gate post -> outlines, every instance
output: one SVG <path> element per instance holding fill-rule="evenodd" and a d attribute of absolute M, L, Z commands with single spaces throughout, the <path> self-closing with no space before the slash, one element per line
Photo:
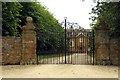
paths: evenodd
<path fill-rule="evenodd" d="M 110 55 L 109 42 L 109 34 L 108 30 L 109 32 L 107 25 L 105 23 L 103 18 L 101 16 L 100 21 L 100 23 L 95 30 L 95 56 L 96 64 L 106 64 L 110 59 Z"/>
<path fill-rule="evenodd" d="M 22 58 L 20 64 L 25 64 L 23 65 L 30 64 L 36 64 L 36 37 L 35 26 L 34 26 L 32 21 L 33 21 L 32 17 L 27 17 L 26 20 L 27 21 L 26 26 L 25 24 L 22 28 Z"/>

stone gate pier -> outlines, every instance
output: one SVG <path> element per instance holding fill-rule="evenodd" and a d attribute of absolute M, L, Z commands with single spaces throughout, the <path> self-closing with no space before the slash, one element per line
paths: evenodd
<path fill-rule="evenodd" d="M 26 26 L 25 24 L 22 28 L 22 54 L 21 57 L 22 55 L 21 64 L 36 64 L 36 36 L 35 27 L 32 22 L 33 21 L 31 17 L 27 17 L 26 20 L 27 21 Z"/>
<path fill-rule="evenodd" d="M 120 51 L 120 38 L 114 36 L 110 36 L 109 29 L 107 25 L 105 24 L 104 19 L 101 18 L 100 20 L 100 24 L 95 28 L 95 58 L 96 64 L 108 65 L 112 65 L 110 64 L 114 65 L 118 65 L 118 55 Z"/>
<path fill-rule="evenodd" d="M 104 64 L 107 62 L 105 61 L 110 61 L 110 51 L 109 40 L 109 36 L 107 27 L 103 24 L 102 24 L 96 28 L 95 33 L 95 58 L 96 64 Z"/>

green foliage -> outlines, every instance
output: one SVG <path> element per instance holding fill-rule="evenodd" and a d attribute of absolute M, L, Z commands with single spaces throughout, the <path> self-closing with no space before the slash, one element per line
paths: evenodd
<path fill-rule="evenodd" d="M 91 18 L 93 22 L 92 24 L 94 24 L 91 26 L 97 27 L 95 26 L 99 25 L 100 16 L 101 18 L 102 16 L 103 20 L 108 27 L 110 32 L 111 37 L 112 36 L 117 36 L 115 37 L 120 36 L 120 21 L 119 23 L 120 19 L 120 13 L 119 15 L 120 11 L 120 2 L 108 2 L 110 3 L 104 2 L 98 2 L 96 6 L 92 9 L 91 14 L 94 14 L 94 16 L 91 16 Z"/>
<path fill-rule="evenodd" d="M 19 34 L 20 25 L 20 21 L 19 17 L 22 15 L 20 15 L 21 9 L 22 7 L 20 3 L 16 2 L 11 2 L 13 3 L 7 2 L 3 2 L 2 5 L 2 19 L 3 17 L 2 26 L 2 35 L 7 36 L 7 35 L 14 36 L 19 36 L 20 32 Z"/>
<path fill-rule="evenodd" d="M 21 28 L 19 27 L 25 25 L 26 21 L 26 17 L 29 16 L 31 16 L 33 18 L 34 24 L 36 28 L 37 36 L 37 49 L 41 51 L 42 50 L 52 50 L 56 51 L 59 50 L 64 47 L 64 29 L 62 27 L 50 12 L 43 6 L 40 3 L 36 2 L 16 2 L 12 3 L 3 3 L 3 33 L 4 37 L 6 35 L 12 35 L 16 36 L 21 35 L 21 30 L 17 28 Z M 21 19 L 21 24 L 20 22 Z"/>

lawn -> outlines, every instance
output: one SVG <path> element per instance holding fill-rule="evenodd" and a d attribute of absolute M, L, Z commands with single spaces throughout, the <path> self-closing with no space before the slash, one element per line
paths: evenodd
<path fill-rule="evenodd" d="M 65 53 L 53 53 L 45 54 L 46 53 L 37 55 L 37 59 L 40 60 L 48 58 L 50 58 L 61 57 L 65 57 Z M 66 53 L 66 56 L 70 55 L 72 53 Z"/>

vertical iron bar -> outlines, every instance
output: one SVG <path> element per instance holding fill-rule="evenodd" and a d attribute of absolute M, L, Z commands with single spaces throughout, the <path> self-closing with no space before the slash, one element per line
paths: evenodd
<path fill-rule="evenodd" d="M 72 57 L 72 29 L 70 32 L 70 47 L 71 59 L 71 65 L 73 60 Z"/>
<path fill-rule="evenodd" d="M 78 66 L 79 62 L 79 52 L 75 52 L 77 53 L 76 59 L 76 63 Z M 76 30 L 76 32 L 77 32 L 77 31 Z M 78 34 L 79 34 L 79 33 L 78 32 Z M 76 36 L 75 35 L 75 37 L 76 37 Z"/>
<path fill-rule="evenodd" d="M 75 36 L 74 46 L 75 50 L 74 48 L 74 53 L 77 53 L 76 46 L 76 33 Z M 76 30 L 76 32 L 77 32 L 77 31 Z"/>
<path fill-rule="evenodd" d="M 82 58 L 81 62 L 82 66 L 84 62 L 83 52 L 84 50 L 83 46 L 84 44 L 83 38 L 84 34 L 82 33 L 84 33 L 82 29 L 81 40 L 81 48 L 82 46 L 81 53 L 81 57 L 82 55 L 81 60 Z"/>
<path fill-rule="evenodd" d="M 88 60 L 86 57 L 87 55 L 86 54 L 88 49 L 87 40 L 86 30 L 84 34 L 85 35 L 85 64 L 87 64 L 87 60 Z"/>
<path fill-rule="evenodd" d="M 68 58 L 67 62 L 69 65 L 70 59 L 69 54 L 69 50 L 68 52 L 69 48 L 68 45 L 69 45 L 68 41 L 68 37 L 67 38 L 67 52 Z M 68 35 L 68 33 L 66 34 Z"/>
<path fill-rule="evenodd" d="M 38 64 L 38 54 L 36 54 L 37 60 L 37 66 Z"/>
<path fill-rule="evenodd" d="M 47 60 L 46 58 L 46 62 L 48 65 L 48 58 L 49 54 L 48 52 L 46 56 Z"/>
<path fill-rule="evenodd" d="M 83 65 L 85 65 L 85 55 L 84 57 L 86 46 L 85 48 L 85 43 L 84 38 L 85 40 L 85 34 L 83 30 L 82 41 L 83 41 L 82 44 L 82 54 L 83 58 L 82 62 L 83 60 Z"/>
<path fill-rule="evenodd" d="M 59 54 L 58 52 L 59 56 L 58 54 L 59 59 L 58 64 L 60 64 L 60 52 L 61 54 L 60 47 L 60 38 L 59 40 L 59 51 L 58 49 Z M 58 33 L 59 37 L 60 37 L 59 31 Z"/>
<path fill-rule="evenodd" d="M 88 38 L 86 30 L 85 33 L 85 44 L 86 48 L 85 53 L 85 63 L 87 64 L 88 59 L 87 58 L 88 46 L 88 42 L 87 44 Z"/>
<path fill-rule="evenodd" d="M 43 65 L 44 63 L 44 59 L 45 55 L 44 50 L 42 54 L 43 56 Z"/>
<path fill-rule="evenodd" d="M 66 17 L 65 20 L 65 65 L 66 63 L 66 25 L 67 27 L 66 22 Z"/>
<path fill-rule="evenodd" d="M 95 48 L 94 47 L 95 47 L 94 42 L 94 29 L 93 31 L 93 35 L 92 33 L 93 37 L 93 64 L 94 66 L 94 52 Z"/>
<path fill-rule="evenodd" d="M 87 45 L 89 49 L 87 51 L 87 64 L 91 64 L 91 62 L 89 58 L 88 59 L 88 54 L 92 53 L 90 51 L 91 47 L 90 49 L 90 32 L 87 32 Z"/>
<path fill-rule="evenodd" d="M 80 50 L 81 56 L 81 60 L 80 64 L 82 64 L 82 53 L 83 47 L 82 49 L 83 44 L 82 46 L 83 42 L 82 41 L 82 33 L 83 33 L 81 29 L 80 39 L 81 37 L 80 44 Z"/>

